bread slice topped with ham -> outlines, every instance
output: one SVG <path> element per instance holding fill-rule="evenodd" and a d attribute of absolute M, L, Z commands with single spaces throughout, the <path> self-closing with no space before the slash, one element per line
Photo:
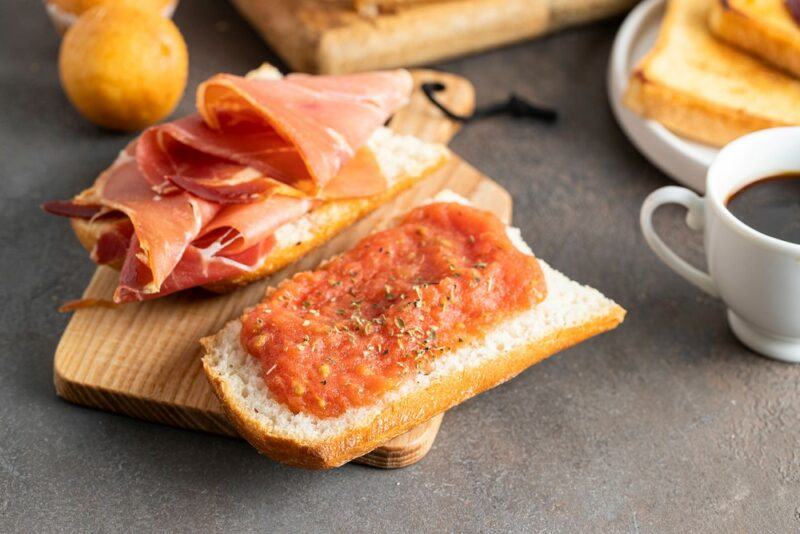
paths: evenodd
<path fill-rule="evenodd" d="M 95 262 L 120 269 L 120 279 L 113 298 L 118 303 L 151 299 L 199 285 L 220 292 L 264 277 L 291 263 L 432 172 L 448 159 L 447 148 L 395 133 L 384 126 L 388 119 L 408 102 L 414 83 L 405 69 L 343 76 L 316 76 L 293 74 L 283 77 L 269 65 L 243 77 L 220 73 L 201 84 L 197 91 L 197 113 L 144 131 L 120 153 L 111 166 L 98 177 L 93 186 L 70 200 L 45 203 L 46 211 L 71 218 L 73 229 Z"/>
<path fill-rule="evenodd" d="M 507 380 L 550 355 L 620 324 L 626 311 L 595 290 L 571 281 L 535 257 L 516 229 L 507 227 L 493 215 L 473 207 L 453 192 L 443 192 L 429 203 L 415 208 L 391 228 L 369 235 L 351 250 L 333 258 L 314 271 L 300 273 L 268 290 L 263 300 L 212 337 L 204 338 L 203 367 L 228 417 L 239 433 L 261 452 L 278 461 L 301 467 L 319 469 L 335 467 L 366 453 L 457 404 Z"/>

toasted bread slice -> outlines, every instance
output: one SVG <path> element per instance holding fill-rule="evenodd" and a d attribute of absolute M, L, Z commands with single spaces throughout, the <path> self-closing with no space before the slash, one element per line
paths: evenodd
<path fill-rule="evenodd" d="M 791 15 L 784 0 L 718 0 L 710 11 L 709 18 L 709 25 L 714 34 L 719 38 L 762 59 L 767 62 L 795 76 L 800 78 L 800 26 Z"/>
<path fill-rule="evenodd" d="M 204 370 L 230 420 L 240 434 L 262 453 L 278 461 L 299 467 L 321 469 L 335 467 L 362 455 L 419 424 L 463 401 L 510 379 L 530 366 L 559 351 L 597 334 L 616 327 L 624 318 L 625 310 L 595 290 L 572 281 L 540 261 L 548 289 L 547 297 L 536 306 L 495 326 L 485 336 L 437 358 L 430 373 L 416 375 L 388 393 L 376 405 L 350 410 L 335 418 L 323 419 L 304 413 L 293 414 L 286 406 L 274 400 L 263 378 L 261 364 L 242 347 L 240 340 L 241 324 L 238 319 L 230 322 L 215 336 L 200 340 L 206 350 L 203 359 Z M 532 254 L 516 229 L 509 229 L 509 235 L 522 252 Z M 452 200 L 451 195 L 440 200 Z"/>
<path fill-rule="evenodd" d="M 361 198 L 327 201 L 296 221 L 284 225 L 275 232 L 277 244 L 256 269 L 241 274 L 233 279 L 212 283 L 202 287 L 217 292 L 225 292 L 267 276 L 292 263 L 326 242 L 340 232 L 432 173 L 449 159 L 449 150 L 441 144 L 428 143 L 409 135 L 399 135 L 386 128 L 381 128 L 369 139 L 368 144 L 375 154 L 389 185 L 387 190 L 377 195 Z M 96 221 L 74 218 L 70 220 L 73 229 L 82 245 L 91 253 L 100 237 L 110 223 L 101 219 Z M 109 265 L 119 270 L 121 265 Z"/>
<path fill-rule="evenodd" d="M 657 43 L 635 69 L 624 97 L 625 104 L 635 112 L 658 121 L 671 130 L 685 137 L 716 146 L 721 146 L 747 133 L 765 128 L 800 124 L 800 81 L 766 65 L 754 58 L 718 40 L 711 34 L 707 23 L 709 12 L 718 0 L 670 0 Z"/>

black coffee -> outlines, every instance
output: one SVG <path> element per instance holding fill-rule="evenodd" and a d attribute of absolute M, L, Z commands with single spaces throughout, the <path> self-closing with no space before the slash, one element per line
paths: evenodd
<path fill-rule="evenodd" d="M 769 236 L 800 245 L 800 173 L 789 173 L 765 178 L 750 184 L 735 193 L 728 199 L 727 206 L 734 216 L 750 227 Z"/>

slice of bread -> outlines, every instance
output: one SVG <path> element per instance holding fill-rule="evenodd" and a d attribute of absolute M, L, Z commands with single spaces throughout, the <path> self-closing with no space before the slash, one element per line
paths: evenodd
<path fill-rule="evenodd" d="M 234 279 L 208 284 L 204 288 L 218 292 L 224 292 L 267 276 L 292 263 L 326 242 L 344 229 L 429 175 L 445 163 L 449 157 L 449 150 L 443 145 L 425 142 L 413 136 L 396 134 L 387 128 L 381 128 L 374 133 L 367 143 L 375 154 L 383 172 L 389 183 L 387 190 L 378 195 L 362 198 L 326 201 L 300 219 L 282 226 L 274 233 L 278 243 L 255 270 L 242 273 Z M 83 219 L 72 218 L 71 225 L 82 245 L 91 252 L 100 236 L 107 228 L 108 222 L 101 220 L 93 222 Z M 118 270 L 122 265 L 110 265 Z"/>
<path fill-rule="evenodd" d="M 203 359 L 204 370 L 230 420 L 240 434 L 262 453 L 278 461 L 298 467 L 321 469 L 336 467 L 368 452 L 419 424 L 463 401 L 508 380 L 532 365 L 561 350 L 618 325 L 624 319 L 625 310 L 595 290 L 572 281 L 540 260 L 548 291 L 547 297 L 535 307 L 497 325 L 483 339 L 476 339 L 436 359 L 429 374 L 419 374 L 387 394 L 376 405 L 350 410 L 337 418 L 323 419 L 302 413 L 294 414 L 284 405 L 273 399 L 263 379 L 261 364 L 242 347 L 240 340 L 241 324 L 238 319 L 230 322 L 217 335 L 200 340 L 206 350 Z M 509 235 L 521 251 L 532 254 L 516 229 L 509 228 Z M 443 201 L 455 200 L 451 194 L 436 197 Z"/>
<path fill-rule="evenodd" d="M 717 146 L 721 146 L 747 133 L 765 128 L 800 124 L 800 81 L 766 65 L 754 58 L 716 39 L 711 33 L 707 24 L 709 12 L 718 0 L 670 0 L 659 37 L 654 47 L 635 69 L 624 97 L 625 104 L 635 112 L 659 122 L 674 132 L 691 139 Z"/>
<path fill-rule="evenodd" d="M 796 77 L 800 77 L 800 25 L 795 21 L 786 5 L 784 0 L 718 0 L 710 11 L 709 26 L 717 37 L 760 58 L 778 68 L 782 69 Z"/>

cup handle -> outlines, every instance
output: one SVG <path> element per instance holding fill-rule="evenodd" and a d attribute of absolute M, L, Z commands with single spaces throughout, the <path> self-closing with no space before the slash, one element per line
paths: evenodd
<path fill-rule="evenodd" d="M 662 205 L 672 203 L 681 205 L 687 208 L 686 224 L 693 230 L 702 230 L 704 226 L 704 200 L 693 192 L 686 188 L 674 186 L 667 186 L 652 192 L 643 203 L 640 214 L 640 223 L 643 234 L 648 245 L 659 258 L 669 267 L 688 281 L 714 297 L 720 296 L 709 274 L 698 269 L 688 263 L 671 250 L 656 233 L 652 223 L 652 215 L 657 208 Z"/>

